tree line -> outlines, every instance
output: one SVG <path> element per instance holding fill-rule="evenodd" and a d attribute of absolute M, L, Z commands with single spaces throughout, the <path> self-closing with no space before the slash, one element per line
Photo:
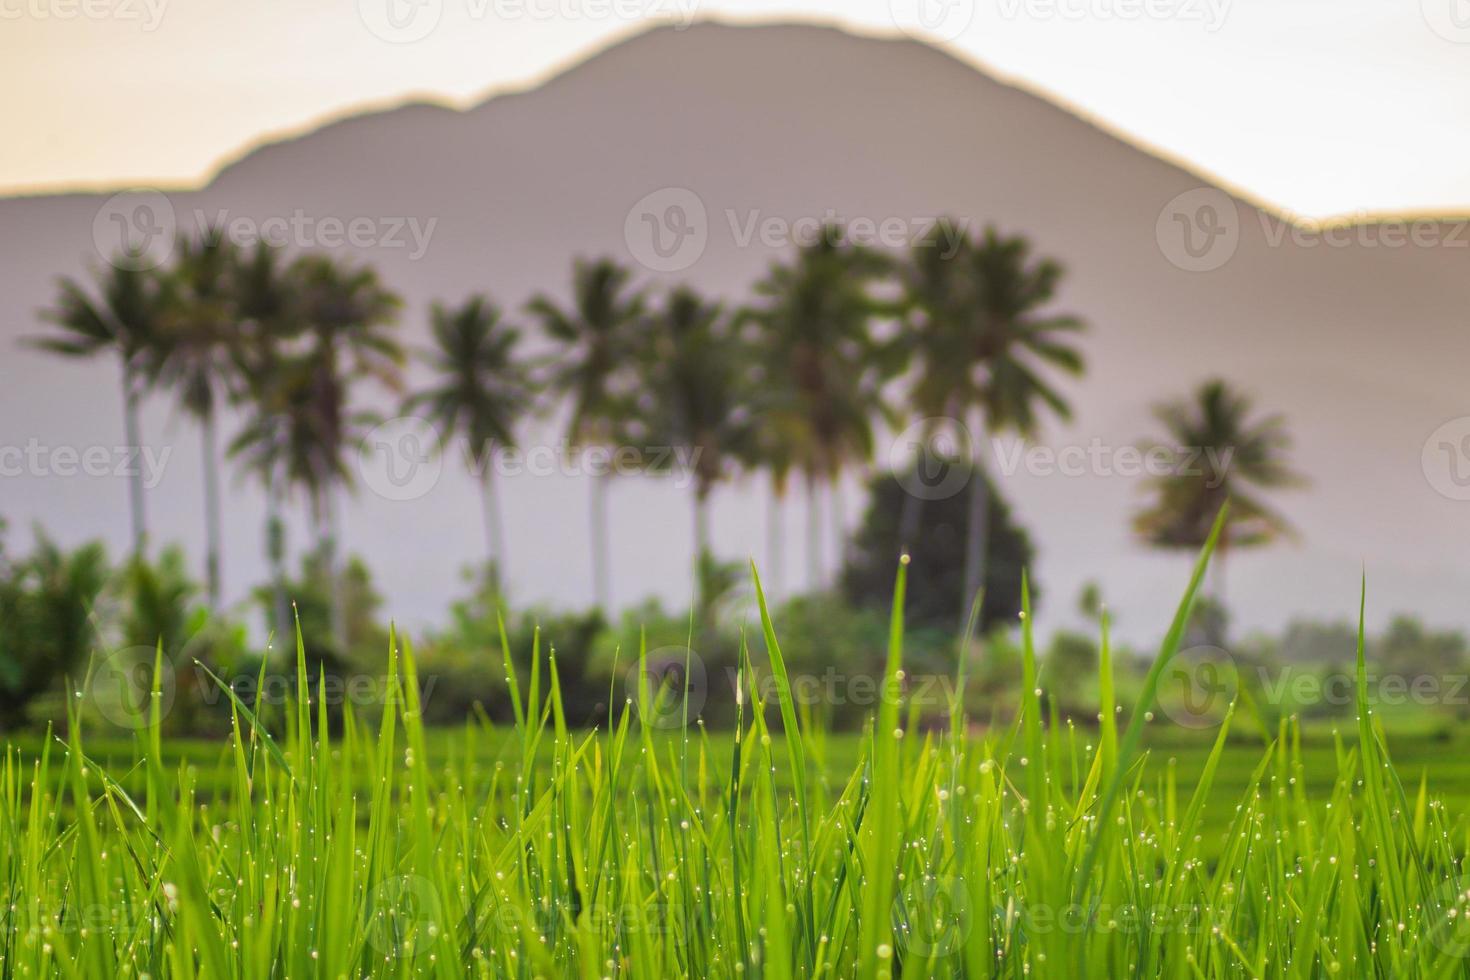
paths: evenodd
<path fill-rule="evenodd" d="M 54 328 L 32 342 L 60 356 L 113 359 L 120 367 L 125 440 L 142 445 L 139 405 L 150 392 L 166 393 L 198 426 L 204 462 L 206 588 L 211 607 L 221 603 L 221 468 L 228 459 L 262 486 L 269 507 L 263 543 L 271 571 L 274 626 L 289 629 L 284 511 L 290 501 L 304 499 L 332 600 L 332 632 L 340 640 L 344 628 L 338 498 L 353 485 L 352 454 L 380 416 L 363 405 L 387 399 L 433 422 L 442 439 L 464 438 L 481 488 L 490 582 L 499 589 L 506 560 L 491 457 L 517 446 L 529 418 L 562 410 L 572 446 L 680 447 L 691 461 L 696 569 L 706 570 L 710 556 L 709 498 L 737 473 L 764 474 L 773 498 L 770 534 L 779 543 L 781 505 L 799 476 L 808 500 L 809 584 L 820 585 L 824 494 L 840 547 L 841 479 L 873 461 L 881 428 L 915 424 L 923 447 L 946 428 L 966 431 L 973 473 L 983 474 L 981 433 L 1032 439 L 1045 418 L 1072 416 L 1064 382 L 1083 373 L 1082 318 L 1055 308 L 1063 267 L 1019 237 L 988 229 L 972 236 L 950 222 L 943 249 L 918 246 L 898 255 L 851 244 L 831 232 L 772 265 L 740 304 L 717 301 L 684 284 L 655 290 L 613 259 L 577 260 L 564 302 L 542 292 L 513 312 L 482 292 L 430 307 L 428 348 L 414 352 L 431 379 L 418 391 L 404 384 L 410 353 L 398 335 L 405 304 L 371 267 L 327 252 L 291 253 L 264 243 L 244 248 L 213 227 L 179 239 L 166 265 L 149 270 L 121 260 L 95 270 L 89 282 L 63 278 L 45 318 Z M 1217 379 L 1156 412 L 1167 436 L 1162 448 L 1230 446 L 1231 466 L 1212 483 L 1182 471 L 1154 477 L 1134 523 L 1143 540 L 1162 547 L 1197 547 L 1226 496 L 1235 502 L 1222 548 L 1263 543 L 1288 530 L 1261 493 L 1300 481 L 1285 462 L 1289 441 L 1280 416 L 1257 417 L 1248 398 Z M 989 480 L 969 478 L 962 595 L 971 597 L 985 582 Z M 607 473 L 591 484 L 593 590 L 600 608 L 608 604 Z M 143 556 L 148 543 L 144 488 L 136 475 L 129 486 L 133 554 Z M 911 547 L 925 500 L 912 492 L 904 498 L 899 545 Z M 540 355 L 527 354 L 526 327 L 535 327 L 550 347 Z M 240 426 L 221 446 L 219 419 L 228 406 Z M 779 546 L 771 554 L 773 578 L 784 579 Z"/>

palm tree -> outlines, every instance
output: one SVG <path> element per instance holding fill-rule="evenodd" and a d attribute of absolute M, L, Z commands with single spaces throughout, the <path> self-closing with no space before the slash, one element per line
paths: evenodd
<path fill-rule="evenodd" d="M 283 251 L 261 242 L 236 264 L 234 286 L 240 341 L 231 348 L 235 363 L 232 375 L 240 381 L 231 395 L 244 414 L 244 425 L 227 450 L 227 456 L 243 458 L 248 472 L 255 474 L 264 486 L 267 507 L 265 548 L 270 568 L 273 627 L 280 638 L 290 637 L 293 626 L 287 587 L 284 501 L 288 486 L 310 483 L 312 439 L 300 421 L 308 419 L 306 372 L 287 352 L 299 339 L 301 331 L 296 284 L 283 260 Z"/>
<path fill-rule="evenodd" d="M 159 277 L 152 272 L 127 267 L 129 263 L 118 261 L 96 276 L 97 297 L 71 278 L 61 279 L 57 304 L 42 315 L 61 330 L 58 334 L 34 340 L 36 347 L 72 358 L 115 357 L 120 365 L 123 397 L 123 418 L 126 444 L 134 450 L 141 446 L 140 401 L 157 367 L 156 352 L 163 310 L 162 289 Z M 129 485 L 130 512 L 134 556 L 143 556 L 147 538 L 142 467 L 132 467 Z"/>
<path fill-rule="evenodd" d="M 200 429 L 203 459 L 206 535 L 206 578 L 208 599 L 212 610 L 219 611 L 221 590 L 221 531 L 217 431 L 217 409 L 228 388 L 234 359 L 232 351 L 240 336 L 235 294 L 237 257 L 232 244 L 218 229 L 207 228 L 197 240 L 181 235 L 175 250 L 176 261 L 164 280 L 166 297 L 163 329 L 159 332 L 158 383 L 175 391 L 185 412 L 195 420 Z"/>
<path fill-rule="evenodd" d="M 1047 312 L 1064 270 L 1051 258 L 1032 259 L 1029 243 L 1022 237 L 1003 237 L 989 227 L 981 238 L 949 253 L 923 246 L 914 250 L 905 274 L 905 294 L 909 309 L 909 345 L 919 364 L 910 395 L 914 408 L 924 416 L 967 420 L 975 473 L 982 472 L 983 434 L 1010 431 L 1023 438 L 1034 435 L 1042 407 L 1065 419 L 1070 417 L 1070 406 L 1042 372 L 1053 368 L 1076 376 L 1084 369 L 1081 354 L 1067 342 L 1084 324 L 1074 316 Z M 987 545 L 988 485 L 984 478 L 971 478 L 962 610 L 984 582 L 984 562 Z"/>
<path fill-rule="evenodd" d="M 754 436 L 749 466 L 766 470 L 771 485 L 767 506 L 767 561 L 771 569 L 769 593 L 774 599 L 784 596 L 786 587 L 784 511 L 792 473 L 799 455 L 800 428 L 790 415 L 763 418 Z M 752 408 L 757 414 L 766 403 L 760 383 L 760 371 L 753 372 L 753 390 L 749 399 Z"/>
<path fill-rule="evenodd" d="M 574 268 L 571 304 L 563 309 L 543 294 L 533 299 L 527 308 L 563 352 L 549 380 L 553 390 L 572 399 L 572 414 L 568 431 L 571 443 L 581 446 L 617 444 L 621 427 L 628 415 L 637 375 L 631 370 L 637 331 L 645 313 L 645 294 L 631 285 L 631 272 L 611 260 L 603 259 L 594 262 L 578 261 Z M 605 471 L 594 478 L 591 505 L 592 548 L 594 592 L 599 608 L 609 609 L 607 493 L 611 472 Z"/>
<path fill-rule="evenodd" d="M 874 297 L 873 286 L 890 265 L 874 251 L 843 245 L 840 231 L 828 228 L 815 244 L 802 247 L 791 264 L 777 264 L 755 288 L 759 303 L 743 317 L 757 329 L 756 343 L 765 353 L 760 369 L 765 399 L 761 410 L 762 424 L 780 429 L 781 456 L 788 454 L 804 475 L 807 488 L 809 587 L 822 586 L 820 490 L 825 487 L 833 492 L 832 516 L 841 550 L 842 528 L 837 483 L 850 465 L 872 458 L 875 416 L 889 414 L 881 389 L 895 367 L 889 346 L 874 338 L 873 323 L 888 307 Z M 785 458 L 778 458 L 776 466 L 786 466 Z"/>
<path fill-rule="evenodd" d="M 745 372 L 749 357 L 731 331 L 720 304 L 706 301 L 688 286 L 674 290 L 649 319 L 648 343 L 642 347 L 646 380 L 640 415 L 651 443 L 687 450 L 692 463 L 695 557 L 696 576 L 711 554 L 708 513 L 709 496 L 718 482 L 727 477 L 737 463 L 753 458 L 756 423 L 747 395 Z"/>
<path fill-rule="evenodd" d="M 505 559 L 503 533 L 493 487 L 493 455 L 498 447 L 516 447 L 515 427 L 532 404 L 534 389 L 529 373 L 515 356 L 521 333 L 502 321 L 501 311 L 484 296 L 472 296 L 457 308 L 435 303 L 432 312 L 432 329 L 435 347 L 423 356 L 438 376 L 434 386 L 411 397 L 406 404 L 406 412 L 425 408 L 445 442 L 460 434 L 469 441 L 469 459 L 479 478 L 485 526 L 490 588 L 499 595 Z"/>
<path fill-rule="evenodd" d="M 1290 438 L 1280 414 L 1253 417 L 1253 402 L 1218 378 L 1202 382 L 1190 398 L 1157 405 L 1153 413 L 1166 432 L 1166 439 L 1152 448 L 1169 460 L 1162 473 L 1149 480 L 1148 489 L 1155 499 L 1136 513 L 1133 527 L 1144 542 L 1159 548 L 1197 548 L 1202 546 L 1221 507 L 1228 499 L 1231 508 L 1217 545 L 1214 570 L 1216 602 L 1223 605 L 1223 570 L 1225 555 L 1234 548 L 1260 546 L 1293 533 L 1288 521 L 1262 499 L 1262 492 L 1301 486 L 1307 481 L 1288 466 Z"/>
<path fill-rule="evenodd" d="M 287 400 L 287 408 L 305 415 L 292 422 L 308 440 L 310 477 L 307 486 L 322 561 L 332 592 L 332 635 L 339 646 L 346 641 L 346 616 L 338 557 L 338 490 L 351 484 L 347 453 L 374 419 L 368 413 L 353 411 L 351 389 L 359 380 L 374 380 L 393 390 L 398 390 L 404 353 L 392 333 L 402 300 L 382 283 L 376 271 L 366 266 L 353 266 L 325 255 L 307 255 L 296 260 L 291 271 L 299 293 L 299 314 L 307 349 L 298 367 L 304 370 L 304 391 Z"/>

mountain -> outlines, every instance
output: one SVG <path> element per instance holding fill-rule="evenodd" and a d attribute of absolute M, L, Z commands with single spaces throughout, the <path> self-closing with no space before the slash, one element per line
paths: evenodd
<path fill-rule="evenodd" d="M 1470 627 L 1462 553 L 1470 505 L 1459 500 L 1460 429 L 1435 430 L 1470 412 L 1462 378 L 1470 353 L 1466 225 L 1455 221 L 1352 225 L 1327 232 L 1300 227 L 941 51 L 910 40 L 861 37 L 822 27 L 702 25 L 651 30 L 604 51 L 532 91 L 494 97 L 464 112 L 420 103 L 349 118 L 245 154 L 202 188 L 170 191 L 155 215 L 192 229 L 204 216 L 286 234 L 295 245 L 326 245 L 358 229 L 343 249 L 373 263 L 406 298 L 405 336 L 422 343 L 428 303 L 485 289 L 511 309 L 540 289 L 564 295 L 572 257 L 606 255 L 643 264 L 650 282 L 684 280 L 733 300 L 788 247 L 781 229 L 830 217 L 896 234 L 945 214 L 1022 233 L 1069 267 L 1060 307 L 1087 318 L 1088 376 L 1074 387 L 1076 422 L 1048 427 L 1043 444 L 1108 460 L 1155 432 L 1149 407 L 1219 373 L 1287 416 L 1311 488 L 1279 497 L 1299 541 L 1230 558 L 1229 596 L 1243 627 L 1274 625 L 1295 614 L 1352 615 L 1359 573 L 1366 566 L 1375 618 L 1402 607 Z M 16 344 L 40 329 L 37 311 L 52 300 L 57 275 L 81 273 L 118 234 L 112 216 L 138 199 L 81 194 L 0 199 L 0 447 L 11 447 L 0 510 L 16 531 L 38 521 L 68 543 L 102 535 L 119 551 L 126 540 L 126 490 L 119 476 L 61 476 L 54 465 L 15 464 L 17 447 L 110 447 L 122 442 L 116 374 L 109 366 L 63 363 Z M 1187 560 L 1142 550 L 1127 530 L 1141 481 L 1119 473 L 1057 474 L 1035 458 L 999 479 L 1040 546 L 1037 571 L 1060 621 L 1082 581 L 1098 579 L 1126 635 L 1152 636 L 1182 589 Z M 438 616 L 462 586 L 456 569 L 480 556 L 474 486 L 452 458 L 431 491 L 409 504 L 361 491 L 346 506 L 346 538 L 374 567 L 393 614 L 410 623 Z M 585 482 L 574 475 L 524 475 L 504 481 L 511 575 L 521 599 L 573 604 L 590 598 Z M 612 496 L 615 600 L 688 595 L 689 495 L 665 479 L 620 479 Z M 171 454 L 149 502 L 154 541 L 200 540 L 197 435 L 157 397 L 145 417 L 148 443 Z M 226 587 L 237 598 L 263 577 L 260 498 L 250 485 L 229 485 Z M 718 492 L 714 520 L 717 551 L 764 561 L 764 485 L 750 480 Z M 788 568 L 805 568 L 794 503 Z M 555 426 L 527 441 L 558 447 Z M 860 501 L 849 487 L 846 519 L 856 521 Z"/>

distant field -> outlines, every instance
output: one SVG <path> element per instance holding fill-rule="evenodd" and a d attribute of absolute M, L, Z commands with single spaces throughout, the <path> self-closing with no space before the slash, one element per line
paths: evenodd
<path fill-rule="evenodd" d="M 1425 779 L 1430 797 L 1438 799 L 1453 813 L 1470 812 L 1470 769 L 1464 761 L 1470 752 L 1470 725 L 1447 734 L 1408 730 L 1390 730 L 1388 746 L 1400 779 L 1411 796 Z M 1166 794 L 1166 780 L 1172 770 L 1179 798 L 1186 800 L 1197 784 L 1216 733 L 1213 729 L 1192 730 L 1161 726 L 1145 744 L 1144 775 L 1140 785 L 1146 807 L 1157 807 Z M 1206 828 L 1222 827 L 1230 819 L 1264 753 L 1265 740 L 1247 730 L 1233 733 L 1219 764 L 1203 818 Z M 234 774 L 229 740 L 172 739 L 164 741 L 165 770 L 172 772 L 187 762 L 200 795 L 229 791 Z M 1309 800 L 1328 799 L 1338 772 L 1334 726 L 1348 748 L 1357 737 L 1352 722 L 1307 727 L 1301 741 L 1302 778 Z M 862 736 L 850 733 L 821 734 L 808 761 L 817 782 L 836 796 L 859 762 Z M 498 765 L 519 767 L 521 747 L 512 727 L 477 727 L 471 770 L 489 774 Z M 142 787 L 143 781 L 133 764 L 135 749 L 131 738 L 92 736 L 87 739 L 89 757 L 105 763 L 124 786 Z M 469 761 L 463 729 L 438 728 L 425 733 L 434 768 L 457 771 Z M 707 767 L 722 773 L 730 765 L 731 731 L 691 735 L 691 752 L 704 750 Z M 1078 729 L 1065 743 L 1075 742 L 1079 778 L 1085 777 L 1097 731 Z M 678 752 L 679 735 L 665 733 L 654 736 L 663 751 Z M 11 741 L 24 755 L 34 755 L 40 739 L 27 737 Z M 779 787 L 790 787 L 789 771 L 779 765 L 775 774 Z M 550 746 L 537 754 L 542 767 L 551 766 Z M 360 771 L 357 778 L 366 786 L 370 774 Z"/>

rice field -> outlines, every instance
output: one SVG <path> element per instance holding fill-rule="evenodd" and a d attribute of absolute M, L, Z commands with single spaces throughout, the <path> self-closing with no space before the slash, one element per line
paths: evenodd
<path fill-rule="evenodd" d="M 944 731 L 925 730 L 903 695 L 902 567 L 898 570 L 883 698 L 862 737 L 829 735 L 797 713 L 775 624 L 760 599 L 761 630 L 743 650 L 742 684 L 762 657 L 776 682 L 772 704 L 752 684 L 732 731 L 712 732 L 684 714 L 672 732 L 648 722 L 681 710 L 680 691 L 646 685 L 592 732 L 567 726 L 554 654 L 503 648 L 515 726 L 474 721 L 455 731 L 425 730 L 412 646 L 396 641 L 388 652 L 389 704 L 379 719 L 332 718 L 301 689 L 280 724 L 267 724 L 236 699 L 232 735 L 225 745 L 165 742 L 156 703 L 131 745 L 89 740 L 77 712 L 61 738 L 6 748 L 0 787 L 0 975 L 22 977 L 984 977 L 1187 976 L 1200 977 L 1463 976 L 1469 952 L 1464 789 L 1447 806 L 1441 785 L 1458 787 L 1451 747 L 1417 738 L 1405 765 L 1359 690 L 1357 723 L 1332 736 L 1287 723 L 1266 738 L 1241 740 L 1235 709 L 1205 735 L 1163 739 L 1151 714 L 1163 671 L 1177 650 L 1212 547 L 1206 546 L 1136 704 L 1117 706 L 1104 636 L 1096 728 L 1064 724 L 1041 696 L 1029 614 L 1024 619 L 1023 697 L 1013 727 L 974 734 L 956 707 Z"/>

